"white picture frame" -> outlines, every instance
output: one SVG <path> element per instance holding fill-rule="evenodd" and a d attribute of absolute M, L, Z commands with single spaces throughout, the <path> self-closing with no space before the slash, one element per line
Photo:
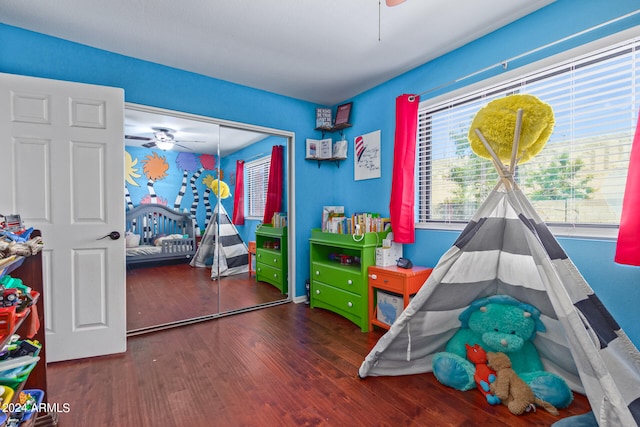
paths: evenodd
<path fill-rule="evenodd" d="M 319 144 L 319 140 L 311 139 L 307 139 L 306 142 L 306 154 L 305 158 L 308 159 L 315 159 L 319 157 L 317 157 Z"/>
<path fill-rule="evenodd" d="M 381 178 L 380 135 L 380 129 L 370 133 L 358 136 L 354 140 L 354 148 L 353 152 L 354 164 L 354 181 L 377 178 Z"/>

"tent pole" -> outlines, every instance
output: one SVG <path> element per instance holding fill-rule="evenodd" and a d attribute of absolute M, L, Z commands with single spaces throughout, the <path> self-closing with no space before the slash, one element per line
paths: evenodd
<path fill-rule="evenodd" d="M 516 122 L 515 127 L 513 144 L 511 158 L 509 168 L 510 173 L 512 174 L 515 172 L 515 168 L 517 163 L 517 154 L 519 146 L 523 115 L 523 109 L 521 108 L 517 110 Z"/>
<path fill-rule="evenodd" d="M 473 129 L 489 153 L 493 160 L 495 166 L 498 172 L 508 191 L 512 190 L 512 180 L 508 178 L 512 175 L 510 173 L 499 158 L 486 140 L 484 136 L 478 128 Z"/>

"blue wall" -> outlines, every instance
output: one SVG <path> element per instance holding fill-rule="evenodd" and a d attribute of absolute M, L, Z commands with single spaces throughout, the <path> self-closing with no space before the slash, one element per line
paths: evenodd
<path fill-rule="evenodd" d="M 297 250 L 297 274 L 295 286 L 297 295 L 304 295 L 304 281 L 308 275 L 308 240 L 311 228 L 320 226 L 322 205 L 344 205 L 347 211 L 370 211 L 388 215 L 393 149 L 395 97 L 403 93 L 418 93 L 430 90 L 504 60 L 634 11 L 639 5 L 636 0 L 558 0 L 552 4 L 495 32 L 346 101 L 354 101 L 350 122 L 355 126 L 346 131 L 349 142 L 349 160 L 340 163 L 340 167 L 326 162 L 319 169 L 316 162 L 304 160 L 304 142 L 306 138 L 319 139 L 321 135 L 314 131 L 316 105 L 305 102 L 118 55 L 0 24 L 0 71 L 5 72 L 121 87 L 125 89 L 125 99 L 131 102 L 292 131 L 296 136 L 295 166 Z M 613 261 L 615 242 L 581 239 L 559 239 L 581 272 L 635 343 L 640 346 L 640 327 L 637 323 L 637 303 L 640 299 L 640 269 L 616 265 Z M 382 177 L 363 181 L 353 181 L 353 137 L 375 131 L 381 130 Z M 415 245 L 405 245 L 405 254 L 417 264 L 434 265 L 456 238 L 457 232 L 417 230 Z M 510 64 L 510 69 L 640 24 L 640 19 L 637 15 Z M 499 68 L 446 88 L 447 91 L 501 73 Z M 430 92 L 428 96 L 441 95 L 444 89 Z"/>

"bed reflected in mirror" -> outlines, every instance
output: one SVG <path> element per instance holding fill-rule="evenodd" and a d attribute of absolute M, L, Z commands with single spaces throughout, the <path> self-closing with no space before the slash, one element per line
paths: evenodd
<path fill-rule="evenodd" d="M 125 155 L 126 161 L 125 196 L 127 203 L 126 245 L 127 250 L 127 331 L 130 336 L 215 318 L 290 300 L 288 290 L 277 281 L 266 279 L 254 252 L 256 233 L 264 221 L 264 211 L 273 212 L 273 206 L 266 207 L 266 192 L 274 147 L 284 147 L 281 163 L 273 162 L 282 175 L 280 204 L 275 211 L 285 222 L 290 199 L 287 185 L 290 136 L 261 128 L 226 122 L 128 103 L 125 113 Z M 290 258 L 285 250 L 280 261 L 286 266 Z M 281 244 L 286 249 L 288 239 Z M 287 283 L 288 276 L 279 282 Z M 285 266 L 280 273 L 288 272 Z"/>

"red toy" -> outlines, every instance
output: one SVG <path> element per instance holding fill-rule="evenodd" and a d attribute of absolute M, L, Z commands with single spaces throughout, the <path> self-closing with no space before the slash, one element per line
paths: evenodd
<path fill-rule="evenodd" d="M 487 365 L 487 356 L 485 350 L 477 344 L 471 346 L 465 343 L 467 359 L 476 365 L 474 376 L 477 387 L 483 394 L 489 404 L 494 405 L 501 403 L 500 399 L 491 393 L 489 385 L 496 380 L 496 372 Z"/>

